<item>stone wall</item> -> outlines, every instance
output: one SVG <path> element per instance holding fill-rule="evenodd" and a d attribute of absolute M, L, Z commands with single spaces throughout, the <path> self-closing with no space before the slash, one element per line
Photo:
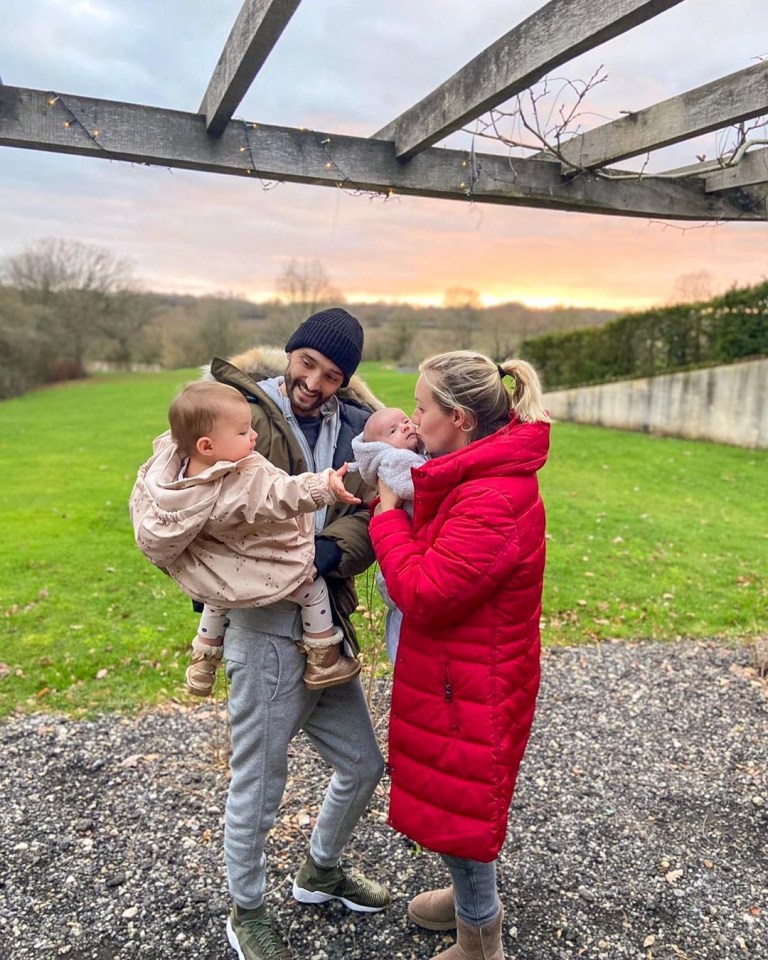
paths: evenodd
<path fill-rule="evenodd" d="M 768 359 L 758 359 L 729 365 L 654 377 L 545 393 L 545 403 L 554 419 L 701 440 L 706 440 L 752 448 L 768 448 Z"/>

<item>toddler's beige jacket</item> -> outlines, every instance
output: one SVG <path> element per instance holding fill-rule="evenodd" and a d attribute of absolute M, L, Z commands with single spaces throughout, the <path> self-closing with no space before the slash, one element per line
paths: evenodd
<path fill-rule="evenodd" d="M 289 476 L 256 452 L 236 462 L 221 461 L 195 477 L 179 479 L 183 458 L 169 431 L 154 440 L 154 455 L 140 468 L 129 504 L 137 545 L 152 563 L 166 571 L 191 598 L 222 608 L 267 605 L 284 598 L 308 578 L 314 559 L 314 523 L 311 514 L 322 506 L 336 501 L 329 484 L 329 471 Z"/>

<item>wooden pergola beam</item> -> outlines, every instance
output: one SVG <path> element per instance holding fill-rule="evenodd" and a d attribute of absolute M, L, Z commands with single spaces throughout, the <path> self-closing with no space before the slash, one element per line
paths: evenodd
<path fill-rule="evenodd" d="M 313 184 L 346 189 L 597 213 L 690 220 L 764 220 L 764 198 L 739 189 L 707 194 L 702 181 L 687 183 L 649 178 L 633 181 L 614 181 L 592 174 L 569 178 L 561 176 L 559 165 L 543 160 L 519 159 L 435 148 L 424 151 L 407 164 L 399 163 L 392 142 L 241 122 L 230 122 L 219 139 L 208 136 L 202 115 L 146 106 L 0 85 L 0 145 L 207 172 Z"/>
<path fill-rule="evenodd" d="M 245 0 L 215 68 L 199 109 L 206 119 L 206 127 L 209 134 L 217 136 L 222 133 L 298 6 L 301 0 Z"/>
<path fill-rule="evenodd" d="M 705 178 L 705 190 L 710 193 L 726 189 L 761 184 L 768 182 L 768 148 L 756 151 L 746 153 L 739 162 L 731 166 L 723 168 Z"/>
<path fill-rule="evenodd" d="M 674 6 L 682 0 L 586 0 L 552 0 L 543 7 L 486 49 L 440 86 L 375 134 L 374 138 L 394 141 L 397 158 L 407 159 L 442 139 L 471 120 L 531 86 L 549 71 Z"/>
<path fill-rule="evenodd" d="M 652 106 L 591 130 L 564 143 L 559 152 L 566 170 L 591 170 L 746 120 L 768 112 L 768 62 L 762 62 L 754 66 L 731 74 Z"/>
<path fill-rule="evenodd" d="M 658 173 L 659 176 L 672 177 L 703 177 L 722 168 L 722 163 L 718 160 L 714 158 L 710 160 L 704 160 L 697 163 L 669 169 Z"/>

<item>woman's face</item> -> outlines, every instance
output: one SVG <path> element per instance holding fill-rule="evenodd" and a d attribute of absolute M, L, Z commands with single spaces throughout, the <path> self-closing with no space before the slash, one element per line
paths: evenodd
<path fill-rule="evenodd" d="M 417 382 L 415 390 L 416 406 L 411 420 L 427 452 L 433 457 L 452 452 L 469 444 L 469 432 L 462 431 L 462 427 L 467 425 L 465 415 L 459 409 L 447 413 L 436 401 L 428 383 L 422 374 Z"/>

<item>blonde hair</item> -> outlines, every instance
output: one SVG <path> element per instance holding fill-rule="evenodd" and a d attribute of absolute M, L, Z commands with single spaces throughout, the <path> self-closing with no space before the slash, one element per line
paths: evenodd
<path fill-rule="evenodd" d="M 183 388 L 170 405 L 168 417 L 173 440 L 186 455 L 192 455 L 197 440 L 210 434 L 217 420 L 233 402 L 247 403 L 243 395 L 234 387 L 215 381 L 196 381 Z"/>
<path fill-rule="evenodd" d="M 550 418 L 543 406 L 540 382 L 535 369 L 525 360 L 510 358 L 499 364 L 485 355 L 466 349 L 442 353 L 425 359 L 418 368 L 424 377 L 438 404 L 448 413 L 458 409 L 465 414 L 472 427 L 468 432 L 472 441 L 491 435 L 507 423 L 512 411 L 524 422 L 549 422 Z M 507 377 L 513 382 L 513 389 L 506 388 Z"/>

